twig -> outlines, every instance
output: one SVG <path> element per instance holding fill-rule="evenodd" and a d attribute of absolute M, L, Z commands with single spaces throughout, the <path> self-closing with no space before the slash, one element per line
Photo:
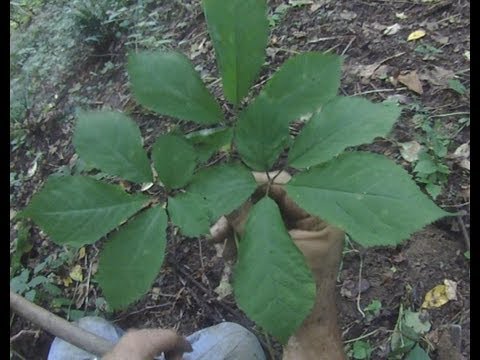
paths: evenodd
<path fill-rule="evenodd" d="M 16 351 L 12 349 L 10 349 L 11 352 L 20 359 L 23 360 L 27 360 L 26 358 L 21 355 Z"/>
<path fill-rule="evenodd" d="M 362 273 L 363 265 L 363 258 L 361 253 L 359 253 L 360 261 L 359 271 L 358 290 L 357 299 L 356 301 L 357 309 L 361 314 L 363 318 L 365 318 L 365 314 L 361 308 L 360 304 L 361 294 Z"/>
<path fill-rule="evenodd" d="M 114 344 L 111 342 L 72 324 L 35 304 L 32 303 L 10 290 L 10 306 L 13 311 L 55 336 L 60 338 L 73 345 L 95 355 L 102 356 L 112 349 Z"/>
<path fill-rule="evenodd" d="M 357 96 L 364 95 L 373 93 L 390 92 L 400 91 L 407 90 L 407 87 L 400 87 L 402 88 L 390 89 L 381 89 L 364 91 L 364 92 L 355 93 L 352 95 Z"/>
<path fill-rule="evenodd" d="M 433 115 L 428 118 L 439 118 L 451 116 L 462 115 L 470 115 L 470 112 L 451 112 L 453 113 L 449 113 L 437 115 Z"/>
<path fill-rule="evenodd" d="M 347 45 L 343 51 L 342 50 L 341 56 L 344 56 L 347 51 L 350 47 L 353 42 L 356 38 L 356 36 L 353 36 L 352 38 Z"/>
<path fill-rule="evenodd" d="M 167 303 L 166 303 L 155 305 L 145 307 L 139 310 L 134 311 L 117 318 L 112 321 L 114 323 L 127 318 L 131 316 L 132 315 L 144 312 L 149 310 L 156 309 L 164 307 L 171 305 L 171 303 L 169 302 Z"/>
<path fill-rule="evenodd" d="M 378 67 L 377 68 L 381 65 L 388 61 L 401 56 L 405 54 L 405 52 L 402 52 L 395 54 L 386 58 L 382 60 L 378 63 Z"/>
<path fill-rule="evenodd" d="M 467 250 L 470 250 L 470 238 L 468 232 L 461 216 L 458 216 L 457 218 L 458 220 L 463 233 L 465 242 L 467 247 Z"/>
<path fill-rule="evenodd" d="M 348 37 L 351 35 L 343 35 L 339 36 L 335 36 L 325 37 L 309 40 L 308 43 L 314 43 L 321 42 L 325 41 L 338 39 L 341 38 Z"/>
<path fill-rule="evenodd" d="M 202 271 L 204 271 L 204 265 L 203 258 L 202 247 L 200 238 L 198 238 L 199 254 L 200 260 Z"/>
<path fill-rule="evenodd" d="M 181 273 L 191 282 L 201 290 L 207 295 L 210 296 L 213 301 L 236 318 L 238 323 L 253 332 L 260 334 L 260 333 L 252 328 L 247 324 L 243 320 L 243 319 L 235 310 L 231 308 L 223 302 L 216 299 L 216 298 L 209 289 L 206 288 L 194 278 L 191 274 L 180 266 L 173 260 L 169 259 L 168 261 L 173 268 L 177 271 Z M 262 347 L 268 350 L 268 346 L 262 339 L 258 338 L 259 342 L 261 343 Z"/>
<path fill-rule="evenodd" d="M 26 329 L 19 331 L 17 334 L 11 337 L 10 338 L 10 342 L 12 342 L 16 340 L 23 335 L 27 334 L 31 334 L 35 336 L 36 337 L 38 337 L 39 333 L 39 330 L 24 330 Z"/>
<path fill-rule="evenodd" d="M 350 343 L 355 341 L 364 339 L 373 335 L 380 331 L 382 329 L 377 329 L 373 331 L 370 331 L 372 332 L 360 336 L 356 338 L 344 341 L 344 344 Z"/>

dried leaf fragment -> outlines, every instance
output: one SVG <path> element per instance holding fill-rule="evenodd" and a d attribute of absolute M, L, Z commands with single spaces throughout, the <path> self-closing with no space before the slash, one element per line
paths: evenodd
<path fill-rule="evenodd" d="M 409 142 L 401 143 L 400 146 L 401 146 L 400 153 L 403 158 L 404 159 L 410 163 L 418 160 L 419 156 L 419 153 L 422 149 L 423 148 L 421 144 L 416 141 L 411 141 Z"/>
<path fill-rule="evenodd" d="M 416 71 L 411 71 L 404 74 L 400 74 L 397 79 L 398 81 L 404 85 L 409 89 L 419 94 L 423 94 L 423 88 L 417 73 Z"/>
<path fill-rule="evenodd" d="M 384 35 L 393 35 L 397 33 L 401 28 L 401 26 L 397 23 L 396 23 L 392 25 L 387 27 L 384 31 Z"/>
<path fill-rule="evenodd" d="M 410 41 L 417 40 L 424 37 L 426 34 L 427 33 L 423 30 L 416 30 L 409 34 L 407 41 Z"/>
<path fill-rule="evenodd" d="M 75 265 L 69 274 L 70 278 L 74 280 L 75 281 L 79 282 L 83 281 L 83 276 L 82 269 L 80 265 Z"/>
<path fill-rule="evenodd" d="M 457 283 L 451 280 L 445 279 L 443 284 L 436 286 L 428 292 L 425 296 L 424 303 L 423 301 L 422 307 L 427 309 L 432 308 L 439 308 L 447 303 L 451 300 L 455 300 L 457 299 L 456 295 Z"/>

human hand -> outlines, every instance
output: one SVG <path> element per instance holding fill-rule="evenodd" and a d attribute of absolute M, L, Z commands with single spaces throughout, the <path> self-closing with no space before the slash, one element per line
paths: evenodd
<path fill-rule="evenodd" d="M 267 194 L 268 187 L 268 196 L 275 200 L 279 208 L 286 227 L 293 241 L 302 252 L 311 269 L 316 282 L 317 294 L 314 307 L 295 334 L 290 338 L 288 343 L 284 348 L 283 360 L 306 360 L 315 359 L 336 360 L 345 359 L 340 333 L 337 323 L 337 314 L 335 300 L 335 284 L 342 253 L 345 235 L 343 231 L 308 213 L 299 207 L 287 194 L 283 187 L 291 178 L 288 173 L 283 172 L 279 174 L 253 173 L 259 187 L 252 197 L 239 208 L 230 214 L 220 219 L 211 229 L 212 241 L 225 243 L 223 255 L 226 260 L 233 260 L 236 256 L 236 245 L 234 239 L 235 234 L 242 237 L 249 212 L 254 203 Z M 267 186 L 268 181 L 275 177 L 275 182 Z"/>
<path fill-rule="evenodd" d="M 190 352 L 193 350 L 190 343 L 184 337 L 179 335 L 174 330 L 154 329 L 143 329 L 141 330 L 129 330 L 120 340 L 109 353 L 107 353 L 101 360 L 151 360 L 156 356 L 163 352 L 166 360 L 181 360 L 184 352 Z"/>

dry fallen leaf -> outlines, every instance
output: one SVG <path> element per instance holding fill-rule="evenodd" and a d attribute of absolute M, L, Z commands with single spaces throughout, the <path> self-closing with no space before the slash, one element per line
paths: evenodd
<path fill-rule="evenodd" d="M 386 35 L 393 35 L 397 33 L 401 28 L 401 26 L 397 23 L 396 23 L 392 25 L 387 27 L 384 31 L 383 34 Z"/>
<path fill-rule="evenodd" d="M 470 147 L 468 142 L 459 146 L 454 152 L 452 156 L 454 158 L 460 158 L 467 159 L 470 155 Z"/>
<path fill-rule="evenodd" d="M 427 81 L 434 85 L 439 86 L 443 86 L 448 87 L 448 82 L 455 77 L 455 73 L 451 70 L 443 68 L 444 67 L 435 66 L 432 70 L 423 71 L 420 75 L 420 79 Z"/>
<path fill-rule="evenodd" d="M 37 159 L 35 159 L 32 165 L 28 170 L 27 174 L 27 178 L 30 178 L 35 174 L 38 167 L 38 163 Z"/>
<path fill-rule="evenodd" d="M 427 309 L 432 308 L 437 308 L 443 306 L 451 300 L 456 300 L 456 293 L 457 283 L 451 280 L 445 279 L 443 284 L 436 286 L 428 292 L 425 296 L 424 303 L 423 301 L 422 307 Z"/>
<path fill-rule="evenodd" d="M 232 294 L 233 289 L 232 286 L 229 281 L 230 276 L 232 271 L 231 266 L 227 263 L 224 268 L 221 279 L 219 284 L 214 290 L 214 292 L 218 295 L 217 300 L 220 300 Z"/>
<path fill-rule="evenodd" d="M 354 12 L 345 10 L 340 13 L 340 18 L 346 20 L 352 20 L 356 18 L 357 16 L 358 15 Z"/>
<path fill-rule="evenodd" d="M 400 153 L 403 158 L 410 163 L 418 160 L 418 156 L 423 147 L 416 141 L 411 141 L 409 142 L 401 143 L 400 146 L 401 146 Z"/>
<path fill-rule="evenodd" d="M 402 13 L 395 13 L 395 15 L 398 19 L 403 20 L 407 18 L 407 17 L 404 12 L 400 12 Z"/>
<path fill-rule="evenodd" d="M 81 247 L 83 248 L 80 248 L 79 252 L 78 257 L 79 260 L 84 258 L 86 253 L 85 247 Z"/>
<path fill-rule="evenodd" d="M 467 60 L 470 61 L 470 51 L 465 51 L 464 55 Z"/>
<path fill-rule="evenodd" d="M 426 34 L 427 33 L 423 30 L 417 30 L 409 34 L 407 41 L 410 41 L 417 40 L 424 37 Z"/>
<path fill-rule="evenodd" d="M 69 274 L 70 278 L 78 282 L 84 281 L 83 280 L 83 276 L 82 269 L 80 265 L 75 265 Z"/>
<path fill-rule="evenodd" d="M 463 168 L 469 171 L 470 171 L 470 160 L 466 159 L 464 159 L 460 162 L 459 166 Z"/>
<path fill-rule="evenodd" d="M 397 78 L 398 81 L 403 84 L 409 89 L 419 94 L 423 94 L 423 88 L 417 73 L 416 71 L 411 71 L 409 72 L 404 74 L 400 74 Z"/>
<path fill-rule="evenodd" d="M 72 281 L 71 277 L 67 276 L 66 278 L 62 278 L 63 285 L 66 287 L 68 287 L 72 284 L 73 280 Z"/>

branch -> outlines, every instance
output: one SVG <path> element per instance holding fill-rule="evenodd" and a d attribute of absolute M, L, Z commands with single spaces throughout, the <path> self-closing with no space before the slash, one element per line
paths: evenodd
<path fill-rule="evenodd" d="M 85 330 L 59 317 L 37 305 L 32 303 L 10 290 L 10 306 L 13 311 L 55 336 L 60 338 L 71 344 L 97 356 L 102 356 L 108 352 L 113 348 L 114 344 L 111 342 Z"/>

